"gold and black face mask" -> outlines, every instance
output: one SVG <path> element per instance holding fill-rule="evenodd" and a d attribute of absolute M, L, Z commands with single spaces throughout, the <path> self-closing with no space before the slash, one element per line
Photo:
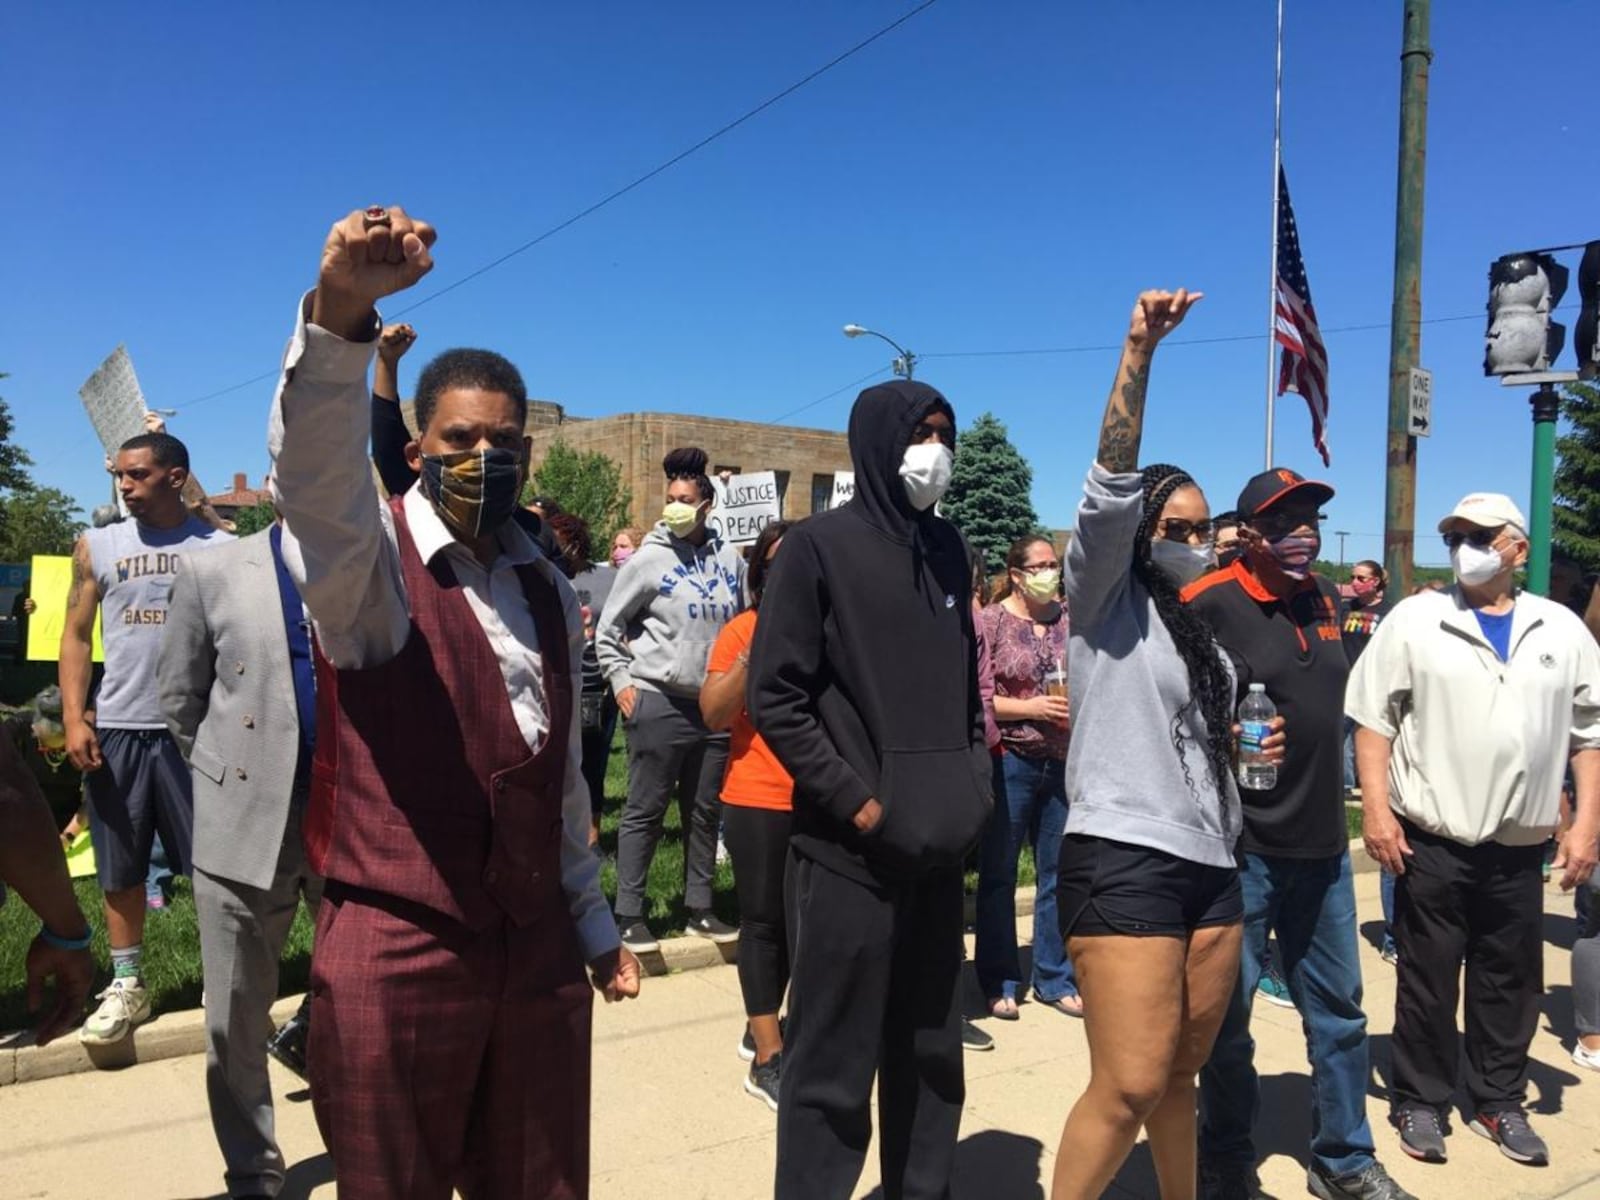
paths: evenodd
<path fill-rule="evenodd" d="M 420 486 L 442 520 L 463 537 L 478 537 L 491 533 L 512 516 L 517 505 L 522 483 L 522 458 L 506 448 L 452 452 L 440 455 L 422 454 Z"/>

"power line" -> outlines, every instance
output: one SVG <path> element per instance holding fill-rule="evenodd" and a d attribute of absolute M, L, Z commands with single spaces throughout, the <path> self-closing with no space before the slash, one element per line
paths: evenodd
<path fill-rule="evenodd" d="M 393 317 L 403 316 L 461 287 L 599 211 L 715 142 L 848 60 L 930 8 L 937 0 L 925 0 L 919 5 L 728 123 L 621 187 L 529 240 L 432 293 L 393 313 Z M 183 409 L 277 376 L 273 370 L 177 406 Z"/>
<path fill-rule="evenodd" d="M 769 424 L 780 424 L 798 414 L 889 373 L 887 368 L 881 368 L 796 408 L 770 419 Z"/>

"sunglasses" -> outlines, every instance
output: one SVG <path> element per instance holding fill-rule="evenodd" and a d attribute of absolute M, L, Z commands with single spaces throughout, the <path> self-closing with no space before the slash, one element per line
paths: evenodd
<path fill-rule="evenodd" d="M 1203 544 L 1212 544 L 1215 539 L 1216 526 L 1210 521 L 1192 522 L 1184 519 L 1166 518 L 1158 522 L 1157 533 L 1163 540 L 1187 543 L 1196 539 Z"/>
<path fill-rule="evenodd" d="M 1447 548 L 1453 550 L 1458 548 L 1465 542 L 1476 548 L 1485 549 L 1492 547 L 1503 531 L 1503 527 L 1495 529 L 1475 529 L 1468 533 L 1450 532 L 1442 535 L 1442 539 Z"/>
<path fill-rule="evenodd" d="M 1060 566 L 1059 562 L 1051 561 L 1052 562 L 1030 564 L 1021 566 L 1013 569 L 1032 575 L 1042 571 L 1053 570 L 1059 570 Z"/>
<path fill-rule="evenodd" d="M 1324 518 L 1320 512 L 1313 511 L 1259 514 L 1251 519 L 1249 524 L 1263 535 L 1269 538 L 1281 537 L 1301 528 L 1309 528 L 1315 530 Z"/>

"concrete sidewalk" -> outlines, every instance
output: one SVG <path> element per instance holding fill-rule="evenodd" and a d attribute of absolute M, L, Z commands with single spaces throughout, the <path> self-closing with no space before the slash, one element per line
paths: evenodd
<path fill-rule="evenodd" d="M 734 1054 L 743 1023 L 736 972 L 724 966 L 647 980 L 641 1001 L 595 1011 L 593 1194 L 598 1198 L 748 1200 L 771 1194 L 773 1114 L 741 1091 L 744 1066 Z M 0 1197 L 71 1198 L 111 1195 L 167 1200 L 221 1196 L 221 1167 L 206 1112 L 200 1056 L 144 1063 L 122 1071 L 70 1075 L 0 1088 Z M 1372 1015 L 1374 1077 L 1369 1102 L 1380 1154 L 1397 1178 L 1422 1199 L 1600 1197 L 1600 1080 L 1570 1063 L 1571 1016 L 1567 946 L 1573 934 L 1570 898 L 1550 888 L 1546 923 L 1548 996 L 1535 1046 L 1530 1103 L 1536 1126 L 1551 1144 L 1555 1164 L 1542 1170 L 1516 1166 L 1455 1121 L 1448 1165 L 1430 1168 L 1406 1159 L 1383 1119 L 1394 972 L 1364 944 L 1368 1012 Z M 1040 1200 L 1046 1196 L 1061 1122 L 1087 1080 L 1088 1060 L 1081 1022 L 1027 1004 L 1019 1023 L 984 1022 L 998 1042 L 993 1053 L 967 1055 L 968 1098 L 955 1186 L 956 1200 Z M 1263 1080 L 1263 1116 L 1258 1138 L 1266 1190 L 1279 1197 L 1303 1196 L 1310 1096 L 1298 1019 L 1294 1012 L 1258 1003 L 1254 1023 Z M 292 1166 L 285 1198 L 332 1198 L 331 1165 L 322 1149 L 303 1085 L 274 1066 L 281 1143 Z M 1152 1198 L 1157 1194 L 1148 1155 L 1140 1145 L 1109 1195 Z M 1360 910 L 1368 932 L 1378 919 L 1377 875 L 1356 878 Z M 870 1160 L 856 1196 L 875 1196 L 876 1165 Z"/>

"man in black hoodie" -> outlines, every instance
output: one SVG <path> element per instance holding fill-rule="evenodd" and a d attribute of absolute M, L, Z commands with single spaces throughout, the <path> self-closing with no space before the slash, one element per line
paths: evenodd
<path fill-rule="evenodd" d="M 963 858 L 977 840 L 991 808 L 990 766 L 978 689 L 967 553 L 959 532 L 932 510 L 949 479 L 954 441 L 954 412 L 940 393 L 921 383 L 897 381 L 861 392 L 852 412 L 848 435 L 858 488 L 850 503 L 791 528 L 769 579 L 752 651 L 748 706 L 755 725 L 795 780 L 793 846 L 797 901 L 796 938 L 778 1122 L 777 1199 L 851 1196 L 871 1139 L 870 1095 L 879 1076 L 880 1156 L 885 1199 L 947 1197 L 964 1093 L 960 1000 Z"/>

